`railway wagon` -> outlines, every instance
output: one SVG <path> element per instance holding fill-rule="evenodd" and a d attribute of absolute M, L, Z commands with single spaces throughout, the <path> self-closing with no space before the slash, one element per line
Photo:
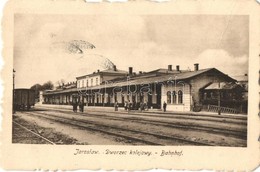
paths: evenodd
<path fill-rule="evenodd" d="M 14 94 L 14 108 L 17 110 L 28 110 L 33 106 L 35 105 L 35 91 L 31 89 L 15 89 Z"/>

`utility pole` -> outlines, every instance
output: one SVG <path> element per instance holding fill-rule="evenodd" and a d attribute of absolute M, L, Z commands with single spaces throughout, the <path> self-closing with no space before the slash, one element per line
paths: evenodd
<path fill-rule="evenodd" d="M 221 115 L 221 111 L 220 102 L 221 98 L 220 85 L 220 81 L 218 81 L 218 115 Z"/>
<path fill-rule="evenodd" d="M 12 111 L 13 115 L 15 112 L 15 102 L 14 104 L 15 98 L 15 72 L 16 72 L 13 68 L 13 98 L 12 96 L 13 100 L 12 101 L 13 105 L 12 108 L 13 106 Z"/>

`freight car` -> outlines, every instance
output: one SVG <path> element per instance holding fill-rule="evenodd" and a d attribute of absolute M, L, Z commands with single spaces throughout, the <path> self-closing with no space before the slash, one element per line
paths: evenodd
<path fill-rule="evenodd" d="M 15 110 L 28 110 L 33 106 L 35 105 L 35 91 L 31 89 L 15 89 L 14 92 L 14 106 Z"/>

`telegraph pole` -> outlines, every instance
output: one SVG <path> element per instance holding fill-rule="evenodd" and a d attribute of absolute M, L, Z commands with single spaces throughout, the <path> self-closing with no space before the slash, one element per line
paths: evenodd
<path fill-rule="evenodd" d="M 221 115 L 221 111 L 220 102 L 221 98 L 220 85 L 220 80 L 218 83 L 218 115 Z"/>
<path fill-rule="evenodd" d="M 13 68 L 13 95 L 12 99 L 13 97 L 12 103 L 13 101 L 13 105 L 12 108 L 13 106 L 12 110 L 13 114 L 15 113 L 15 102 L 14 104 L 15 98 L 15 72 L 16 72 Z"/>

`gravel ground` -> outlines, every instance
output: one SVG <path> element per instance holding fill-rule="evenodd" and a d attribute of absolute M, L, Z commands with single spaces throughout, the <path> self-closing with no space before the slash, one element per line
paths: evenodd
<path fill-rule="evenodd" d="M 93 145 L 141 145 L 144 143 L 136 142 L 132 142 L 132 141 L 121 138 L 106 135 L 92 131 L 85 130 L 79 127 L 75 126 L 71 126 L 54 122 L 52 120 L 42 119 L 32 116 L 30 116 L 26 114 L 21 112 L 17 112 L 14 121 L 15 121 L 22 125 L 32 129 L 33 130 L 35 130 L 33 126 L 37 126 L 37 130 L 41 131 L 42 130 L 44 131 L 43 136 L 56 143 L 57 140 L 57 144 L 72 144 Z M 17 136 L 15 130 L 13 133 L 13 140 L 15 140 Z M 19 140 L 18 139 L 18 143 L 23 143 L 23 139 Z M 47 133 L 46 134 L 47 131 L 51 131 Z M 25 140 L 31 140 L 29 139 L 31 138 L 27 139 Z"/>
<path fill-rule="evenodd" d="M 53 129 L 48 127 L 44 127 L 44 128 L 38 125 L 37 124 L 37 123 L 26 120 L 20 117 L 15 115 L 13 118 L 14 121 L 32 131 L 42 136 L 55 143 L 56 144 L 78 144 L 77 140 L 65 134 L 60 133 L 62 132 L 57 132 Z M 30 132 L 25 129 L 14 123 L 13 124 L 13 133 L 12 142 L 15 143 L 34 144 L 52 144 Z"/>

